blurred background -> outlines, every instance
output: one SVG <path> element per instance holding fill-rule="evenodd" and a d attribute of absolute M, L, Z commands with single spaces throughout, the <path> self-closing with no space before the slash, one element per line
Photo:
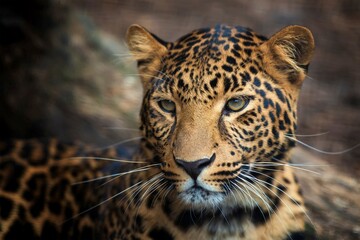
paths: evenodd
<path fill-rule="evenodd" d="M 75 1 L 55 0 L 51 1 L 39 0 L 25 1 L 3 0 L 0 9 L 0 68 L 0 138 L 56 137 L 71 140 L 75 139 L 98 144 L 106 144 L 131 137 L 135 132 L 113 128 L 122 127 L 137 128 L 137 117 L 141 96 L 134 63 L 128 54 L 123 38 L 129 25 L 136 23 L 141 24 L 166 41 L 173 41 L 192 30 L 221 23 L 251 27 L 259 33 L 269 36 L 285 26 L 292 24 L 304 25 L 313 31 L 316 43 L 316 50 L 313 62 L 310 66 L 309 77 L 304 84 L 299 103 L 299 125 L 298 134 L 308 135 L 321 134 L 313 137 L 299 137 L 299 139 L 316 148 L 331 152 L 339 152 L 360 144 L 360 0 L 296 0 L 292 1 L 280 0 L 269 1 L 265 0 L 248 1 L 244 0 L 202 0 L 198 1 L 138 0 L 127 1 L 121 0 L 79 0 Z M 360 176 L 360 147 L 346 153 L 334 156 L 325 154 L 320 155 L 338 168 L 355 176 Z"/>
<path fill-rule="evenodd" d="M 2 0 L 0 4 L 0 139 L 17 138 L 56 137 L 66 141 L 80 140 L 85 142 L 103 146 L 135 137 L 138 120 L 138 112 L 141 101 L 141 88 L 137 78 L 135 64 L 129 56 L 123 39 L 128 26 L 134 23 L 141 24 L 164 40 L 172 41 L 194 29 L 222 23 L 249 27 L 261 34 L 269 36 L 285 26 L 293 24 L 305 26 L 312 30 L 316 43 L 316 52 L 301 94 L 299 104 L 299 122 L 298 135 L 320 135 L 309 137 L 299 137 L 300 140 L 318 149 L 329 152 L 342 152 L 360 143 L 360 0 L 296 0 L 292 1 L 282 0 L 221 0 L 186 0 L 180 1 L 158 0 L 79 0 L 75 1 L 55 0 L 33 0 L 29 1 L 11 0 Z M 319 158 L 324 160 L 339 172 L 348 176 L 357 183 L 360 176 L 360 147 L 338 154 L 326 154 L 307 149 Z M 354 239 L 360 236 L 360 225 L 357 218 L 358 228 L 353 228 Z"/>

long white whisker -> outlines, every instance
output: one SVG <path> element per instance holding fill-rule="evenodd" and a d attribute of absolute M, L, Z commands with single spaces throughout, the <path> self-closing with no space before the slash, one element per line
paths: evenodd
<path fill-rule="evenodd" d="M 313 226 L 314 224 L 309 216 L 306 212 L 305 208 L 299 204 L 298 204 L 296 200 L 287 193 L 281 189 L 274 185 L 266 182 L 265 180 L 264 183 L 269 185 L 275 188 L 280 191 L 293 201 L 297 206 L 301 208 L 301 209 L 308 219 Z M 262 175 L 266 177 L 268 177 L 274 181 L 280 184 L 283 184 L 276 179 L 268 175 L 261 172 L 251 170 L 254 172 Z M 261 179 L 256 179 L 259 180 Z"/>
<path fill-rule="evenodd" d="M 108 146 L 96 148 L 91 150 L 89 150 L 89 152 L 93 152 L 94 151 L 107 149 L 112 147 L 119 146 L 119 145 L 134 141 L 136 141 L 141 139 L 144 137 L 136 137 L 129 139 L 120 141 L 115 143 Z"/>
<path fill-rule="evenodd" d="M 136 132 L 140 132 L 140 130 L 136 128 L 131 128 L 117 127 L 103 127 L 104 129 L 117 130 L 132 131 Z"/>
<path fill-rule="evenodd" d="M 163 175 L 162 173 L 157 173 L 151 178 L 139 186 L 136 190 L 131 193 L 132 197 L 129 202 L 126 209 L 128 209 L 133 202 L 135 198 L 134 196 L 136 196 L 148 185 L 152 182 L 155 181 Z M 135 205 L 136 206 L 140 205 L 139 202 L 143 200 L 139 198 Z"/>
<path fill-rule="evenodd" d="M 267 200 L 266 202 L 265 200 L 260 192 L 258 190 L 260 189 L 257 189 L 251 184 L 244 179 L 239 176 L 237 177 L 243 181 L 241 181 L 235 180 L 240 184 L 249 188 L 250 191 L 252 192 L 262 200 L 267 208 L 269 209 L 273 209 L 272 208 L 269 204 Z M 263 195 L 266 197 L 268 197 L 265 194 Z M 244 183 L 246 182 L 247 184 Z"/>
<path fill-rule="evenodd" d="M 252 167 L 260 169 L 260 167 L 263 167 L 262 169 L 274 171 L 280 171 L 276 169 L 270 169 L 264 168 L 264 167 L 281 166 L 288 166 L 294 169 L 301 170 L 307 172 L 309 172 L 315 174 L 320 175 L 320 173 L 315 171 L 299 167 L 287 164 L 275 163 L 259 164 L 255 163 L 257 164 L 253 164 Z"/>
<path fill-rule="evenodd" d="M 246 175 L 248 174 L 243 174 L 242 176 L 246 177 L 253 181 L 254 180 L 255 180 L 255 184 L 259 187 L 258 183 L 259 184 L 263 186 L 265 186 L 259 182 L 257 181 L 260 180 L 251 176 Z M 281 223 L 281 219 L 275 210 L 271 207 L 269 209 L 272 214 L 276 214 L 275 215 L 280 221 Z M 278 208 L 272 200 L 263 192 L 264 197 L 271 202 L 272 206 L 273 204 L 278 210 Z M 277 196 L 273 191 L 266 187 L 269 190 L 283 202 L 288 208 L 290 212 L 294 215 L 290 208 L 288 207 L 286 203 L 284 203 L 282 199 Z M 282 225 L 283 229 L 285 230 L 289 238 L 292 239 L 283 223 Z M 264 214 L 261 209 L 261 207 L 259 207 L 260 210 L 264 218 L 265 218 Z M 242 179 L 244 180 L 247 182 L 249 182 L 245 180 L 246 179 Z M 251 185 L 250 182 L 249 185 Z"/>
<path fill-rule="evenodd" d="M 141 161 L 137 161 L 122 159 L 109 158 L 99 157 L 84 157 L 78 156 L 80 157 L 72 157 L 67 159 L 90 159 L 99 160 L 110 161 L 124 163 L 141 164 L 145 164 L 149 162 Z"/>
<path fill-rule="evenodd" d="M 110 197 L 103 201 L 98 204 L 94 205 L 94 206 L 89 208 L 86 210 L 79 213 L 68 219 L 63 222 L 63 224 L 83 214 L 90 211 L 103 204 L 111 200 L 120 195 L 133 188 L 142 183 L 142 181 L 139 182 L 123 190 L 111 197 Z"/>
<path fill-rule="evenodd" d="M 146 166 L 138 168 L 125 172 L 118 173 L 109 175 L 103 176 L 93 179 L 78 182 L 71 184 L 73 185 L 77 185 L 85 183 L 88 183 L 96 181 L 113 177 L 118 177 L 123 176 L 129 174 L 135 173 L 137 172 L 146 171 L 152 168 L 153 167 L 162 165 L 159 163 L 157 164 L 153 164 Z M 114 180 L 113 178 L 111 181 Z"/>
<path fill-rule="evenodd" d="M 351 151 L 355 149 L 360 146 L 360 143 L 350 148 L 340 151 L 331 152 L 318 149 L 310 145 L 299 140 L 295 138 L 291 137 L 285 135 L 285 137 L 289 138 L 289 139 L 294 141 L 310 149 L 323 154 L 332 155 L 340 155 Z"/>
<path fill-rule="evenodd" d="M 285 134 L 285 136 L 292 137 L 313 137 L 322 136 L 327 134 L 330 132 L 321 132 L 323 133 L 311 134 Z"/>

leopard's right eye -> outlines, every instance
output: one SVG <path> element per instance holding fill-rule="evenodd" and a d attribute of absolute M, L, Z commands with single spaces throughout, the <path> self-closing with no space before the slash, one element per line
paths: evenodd
<path fill-rule="evenodd" d="M 240 98 L 233 98 L 227 101 L 227 103 L 225 105 L 225 110 L 229 111 L 230 112 L 238 112 L 244 109 L 247 105 L 249 101 L 247 100 L 249 99 L 238 97 Z"/>
<path fill-rule="evenodd" d="M 161 100 L 157 102 L 159 103 L 158 104 L 161 109 L 165 112 L 171 113 L 175 113 L 176 111 L 176 106 L 174 102 L 170 100 Z"/>

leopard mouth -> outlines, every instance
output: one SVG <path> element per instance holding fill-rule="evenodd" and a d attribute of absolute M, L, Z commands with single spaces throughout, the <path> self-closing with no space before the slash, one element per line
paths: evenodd
<path fill-rule="evenodd" d="M 179 194 L 179 198 L 186 204 L 206 207 L 209 206 L 213 207 L 213 206 L 218 204 L 222 202 L 224 199 L 224 194 L 220 192 L 218 192 L 210 191 L 200 186 L 195 185 L 190 188 Z"/>

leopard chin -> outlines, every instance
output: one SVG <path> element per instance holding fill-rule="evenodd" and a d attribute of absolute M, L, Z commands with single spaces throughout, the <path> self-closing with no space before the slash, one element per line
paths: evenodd
<path fill-rule="evenodd" d="M 182 202 L 187 205 L 191 205 L 192 207 L 209 208 L 217 208 L 220 204 L 224 202 L 225 198 L 225 197 L 224 193 L 211 191 L 199 186 L 194 186 L 184 191 L 179 194 L 179 197 Z"/>

